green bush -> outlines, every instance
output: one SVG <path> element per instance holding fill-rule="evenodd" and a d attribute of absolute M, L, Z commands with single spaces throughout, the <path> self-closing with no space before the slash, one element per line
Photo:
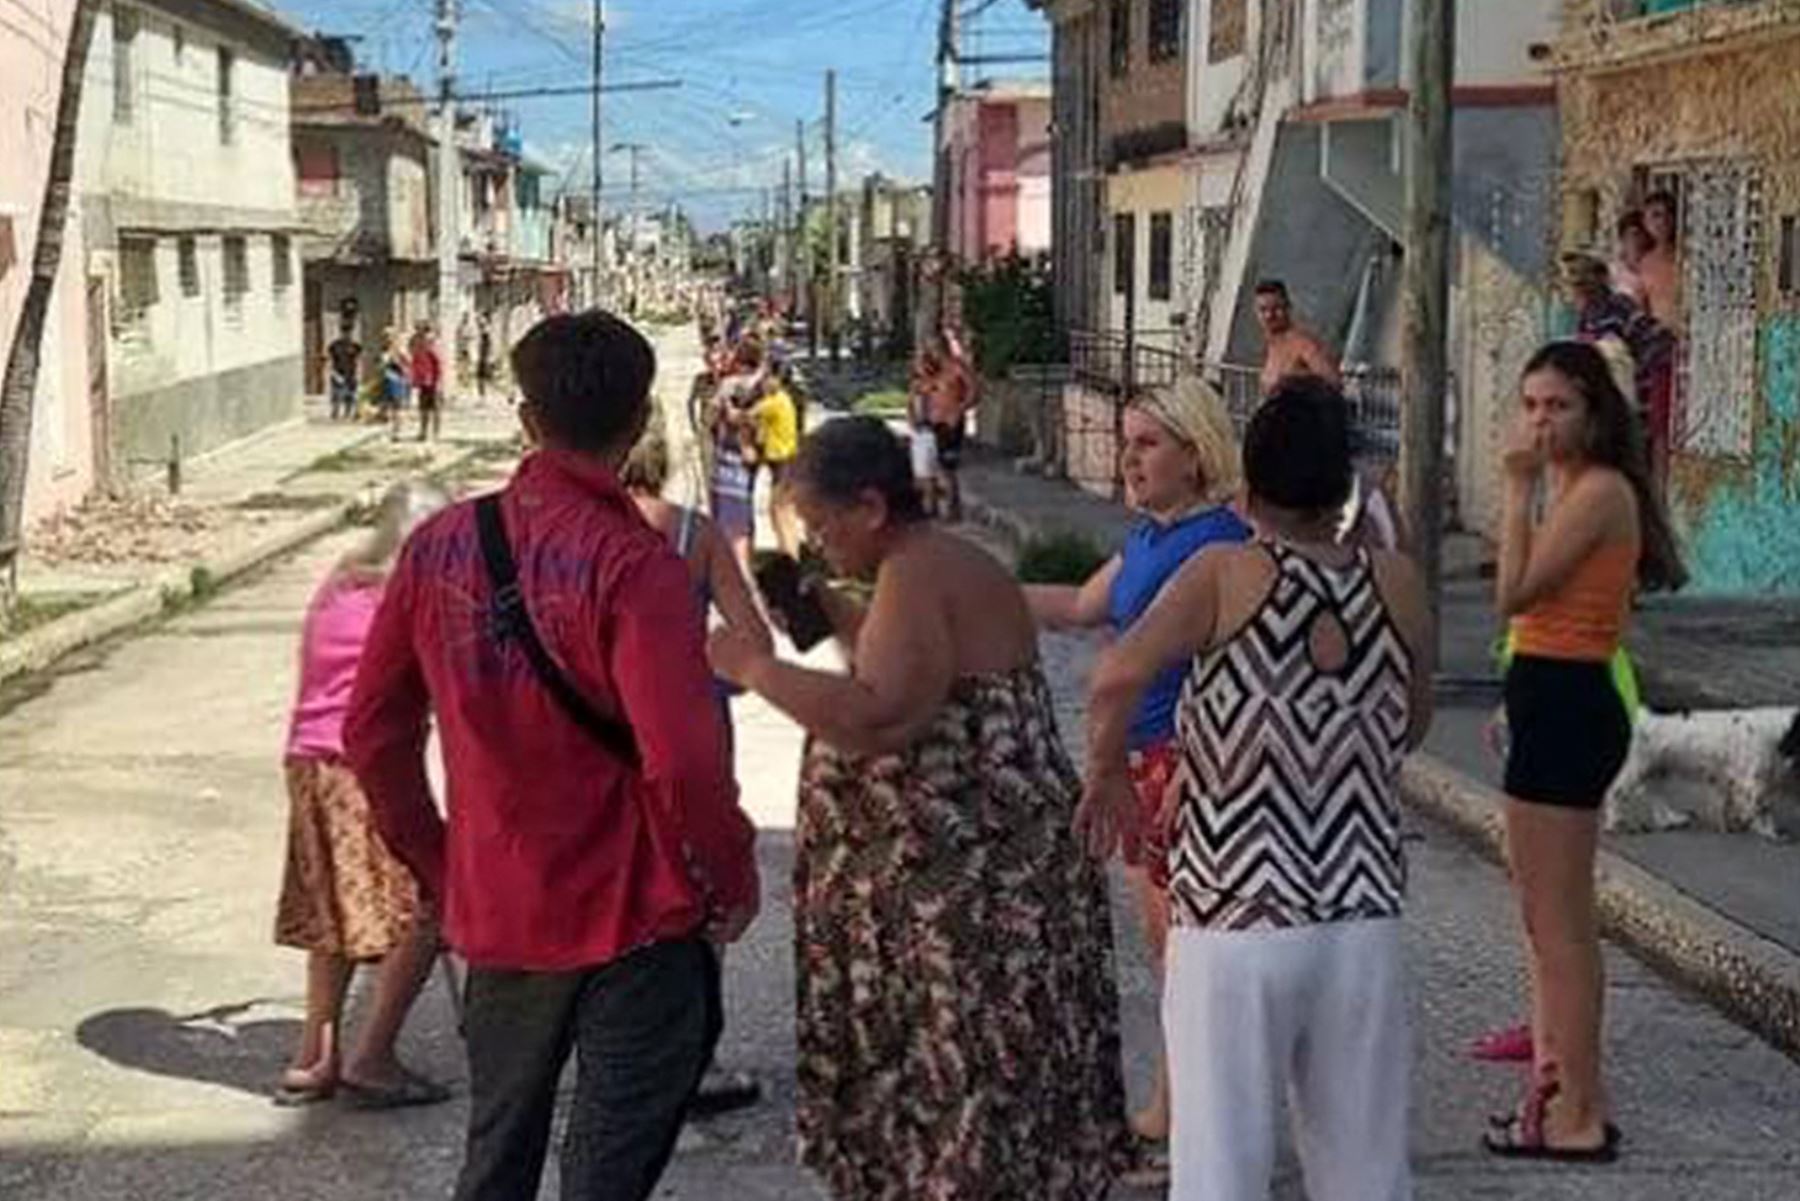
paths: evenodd
<path fill-rule="evenodd" d="M 960 274 L 963 320 L 973 340 L 976 368 L 987 378 L 1000 378 L 1016 363 L 1059 361 L 1063 356 L 1055 324 L 1053 306 L 1053 282 L 1043 263 L 1014 254 L 965 269 Z"/>
<path fill-rule="evenodd" d="M 1021 548 L 1017 558 L 1016 573 L 1021 582 L 1032 584 L 1061 584 L 1078 585 L 1084 582 L 1107 561 L 1107 553 L 1081 534 L 1061 532 L 1030 539 Z"/>
<path fill-rule="evenodd" d="M 855 414 L 882 417 L 904 416 L 907 412 L 908 398 L 905 390 L 896 388 L 886 388 L 864 393 L 853 402 L 852 410 Z"/>

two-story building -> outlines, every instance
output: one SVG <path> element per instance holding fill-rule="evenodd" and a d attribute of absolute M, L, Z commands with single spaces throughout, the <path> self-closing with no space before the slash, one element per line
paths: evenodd
<path fill-rule="evenodd" d="M 313 394 L 324 391 L 324 348 L 345 328 L 365 349 L 365 371 L 371 371 L 388 335 L 403 343 L 417 323 L 433 318 L 437 279 L 430 165 L 435 143 L 428 130 L 428 111 L 420 91 L 407 79 L 355 73 L 346 62 L 343 70 L 297 75 L 293 81 L 293 144 L 300 216 L 307 232 L 302 243 L 307 387 Z"/>
<path fill-rule="evenodd" d="M 34 403 L 24 514 L 27 523 L 78 501 L 107 475 L 105 321 L 107 280 L 88 271 L 81 197 L 73 196 L 64 230 L 61 263 L 40 345 L 41 357 Z M 73 6 L 51 0 L 22 0 L 11 7 L 12 23 L 0 41 L 0 161 L 7 165 L 0 173 L 0 346 L 12 347 L 35 256 Z"/>
<path fill-rule="evenodd" d="M 1015 252 L 1028 255 L 1045 252 L 1050 246 L 1050 85 L 1032 81 L 987 81 L 955 93 L 948 101 L 943 124 L 947 182 L 946 245 L 958 261 L 973 264 L 990 257 Z"/>
<path fill-rule="evenodd" d="M 568 309 L 571 298 L 570 266 L 555 256 L 560 241 L 552 232 L 557 213 L 547 188 L 548 170 L 525 157 L 519 130 L 486 113 L 462 113 L 457 120 L 461 186 L 459 253 L 463 322 L 457 344 L 466 345 L 473 327 L 485 324 L 500 347 L 510 346 L 544 315 Z"/>
<path fill-rule="evenodd" d="M 1782 0 L 1571 0 L 1555 54 L 1562 124 L 1561 245 L 1564 250 L 1608 249 L 1617 216 L 1659 191 L 1674 196 L 1678 214 L 1679 311 L 1673 322 L 1680 337 L 1668 496 L 1699 591 L 1749 594 L 1800 593 L 1800 160 L 1795 151 L 1800 132 L 1800 13 Z"/>
<path fill-rule="evenodd" d="M 76 169 L 89 271 L 108 280 L 108 418 L 109 434 L 121 460 L 165 459 L 174 447 L 189 456 L 299 415 L 303 396 L 298 214 L 290 137 L 289 62 L 297 31 L 253 0 L 217 0 L 204 6 L 175 0 L 117 0 L 101 11 L 86 75 Z"/>

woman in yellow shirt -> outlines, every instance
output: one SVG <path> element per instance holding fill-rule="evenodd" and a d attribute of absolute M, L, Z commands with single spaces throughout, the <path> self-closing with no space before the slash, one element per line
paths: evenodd
<path fill-rule="evenodd" d="M 771 482 L 770 515 L 779 548 L 789 555 L 798 553 L 800 539 L 797 522 L 786 487 L 789 468 L 798 453 L 800 426 L 798 409 L 783 370 L 777 367 L 765 376 L 762 395 L 750 410 L 759 458 L 768 469 Z"/>

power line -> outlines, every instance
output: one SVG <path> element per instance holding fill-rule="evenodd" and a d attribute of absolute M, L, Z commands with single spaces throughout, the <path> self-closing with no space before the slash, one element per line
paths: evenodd
<path fill-rule="evenodd" d="M 597 91 L 603 93 L 656 91 L 682 88 L 683 80 L 648 80 L 603 85 L 597 88 L 591 83 L 586 84 L 459 93 L 450 98 L 457 103 L 470 103 L 494 100 L 592 95 Z M 294 113 L 353 111 L 355 102 L 295 106 Z M 381 102 L 384 108 L 436 104 L 436 97 L 403 97 L 391 99 L 384 97 Z"/>

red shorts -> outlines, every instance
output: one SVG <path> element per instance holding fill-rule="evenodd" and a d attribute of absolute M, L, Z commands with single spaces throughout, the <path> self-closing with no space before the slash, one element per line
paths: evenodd
<path fill-rule="evenodd" d="M 1180 754 L 1176 741 L 1171 739 L 1130 753 L 1128 760 L 1129 775 L 1140 806 L 1140 819 L 1143 832 L 1141 857 L 1133 866 L 1144 867 L 1157 887 L 1166 887 L 1169 880 L 1169 839 L 1160 822 L 1166 791 L 1174 779 L 1180 764 Z"/>

